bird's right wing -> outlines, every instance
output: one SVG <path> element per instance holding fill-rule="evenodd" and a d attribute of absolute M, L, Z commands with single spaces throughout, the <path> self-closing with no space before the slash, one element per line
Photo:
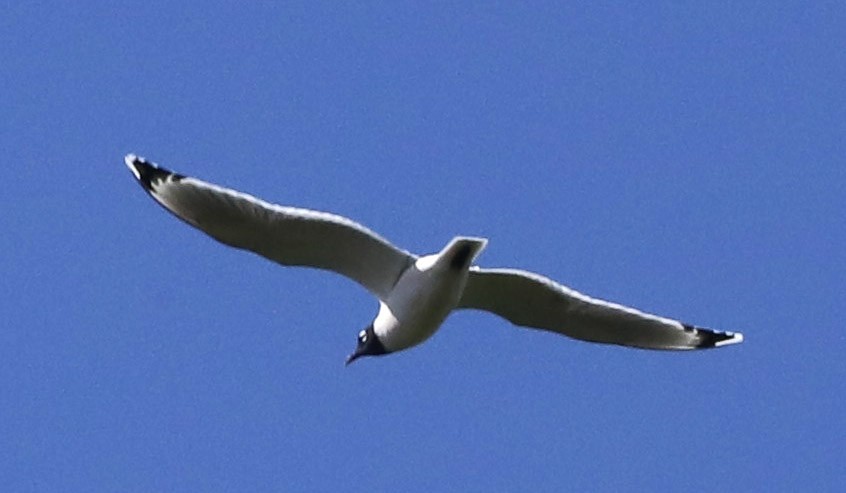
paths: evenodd
<path fill-rule="evenodd" d="M 334 214 L 271 204 L 252 196 L 168 171 L 130 153 L 124 160 L 140 184 L 155 201 L 182 220 L 227 245 L 251 251 L 285 266 L 304 266 L 334 271 L 358 282 L 380 299 L 385 299 L 403 272 L 417 257 L 399 249 L 375 233 L 354 221 Z"/>
<path fill-rule="evenodd" d="M 682 323 L 678 321 L 641 312 L 635 309 L 589 297 L 540 275 L 525 271 L 509 269 L 484 269 L 472 267 L 469 274 L 467 284 L 458 307 L 490 311 L 518 325 L 550 331 L 581 340 L 651 349 L 694 349 L 716 347 L 741 342 L 743 334 L 714 331 Z"/>

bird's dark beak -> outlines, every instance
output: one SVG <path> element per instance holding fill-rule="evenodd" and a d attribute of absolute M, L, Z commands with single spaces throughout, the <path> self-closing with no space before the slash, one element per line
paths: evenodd
<path fill-rule="evenodd" d="M 345 363 L 345 366 L 347 366 L 360 357 L 362 355 L 361 354 L 357 352 L 348 356 Z"/>

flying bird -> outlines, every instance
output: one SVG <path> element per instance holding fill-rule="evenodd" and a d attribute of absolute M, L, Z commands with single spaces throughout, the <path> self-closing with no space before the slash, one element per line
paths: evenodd
<path fill-rule="evenodd" d="M 517 269 L 485 269 L 472 264 L 488 243 L 483 237 L 456 236 L 438 253 L 419 256 L 399 248 L 367 228 L 347 218 L 330 213 L 272 204 L 247 194 L 172 172 L 130 153 L 124 161 L 145 191 L 158 203 L 177 217 L 226 245 L 250 251 L 285 266 L 302 266 L 334 271 L 360 284 L 379 300 L 379 309 L 375 319 L 358 333 L 356 349 L 346 360 L 347 365 L 362 356 L 386 355 L 416 346 L 433 335 L 452 311 L 458 309 L 476 309 L 492 312 L 518 326 L 545 330 L 586 341 L 647 349 L 674 350 L 714 348 L 741 342 L 744 337 L 739 333 L 714 331 L 587 296 L 538 274 Z"/>

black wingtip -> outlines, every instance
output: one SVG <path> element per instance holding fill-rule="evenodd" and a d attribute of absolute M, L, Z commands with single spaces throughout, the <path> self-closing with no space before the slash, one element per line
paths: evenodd
<path fill-rule="evenodd" d="M 712 348 L 743 342 L 743 335 L 740 333 L 726 332 L 720 332 L 695 326 L 688 324 L 683 324 L 684 331 L 693 332 L 697 335 L 699 340 L 695 348 Z"/>
<path fill-rule="evenodd" d="M 143 187 L 149 192 L 153 192 L 153 185 L 160 182 L 168 179 L 177 182 L 185 177 L 160 167 L 142 157 L 132 154 L 128 154 L 125 158 L 125 162 Z"/>

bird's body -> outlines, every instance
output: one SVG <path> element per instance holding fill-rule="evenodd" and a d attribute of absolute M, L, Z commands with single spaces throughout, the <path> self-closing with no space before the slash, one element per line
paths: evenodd
<path fill-rule="evenodd" d="M 379 311 L 373 322 L 359 333 L 357 350 L 348 358 L 348 363 L 362 356 L 387 354 L 416 346 L 434 334 L 453 310 L 470 308 L 491 311 L 517 325 L 551 331 L 582 340 L 651 349 L 693 349 L 717 347 L 742 341 L 742 334 L 709 330 L 588 297 L 537 274 L 513 269 L 483 269 L 471 264 L 488 243 L 486 239 L 458 236 L 451 241 L 438 253 L 419 257 L 396 247 L 372 231 L 346 218 L 328 213 L 271 204 L 251 196 L 168 171 L 134 155 L 127 155 L 125 162 L 145 190 L 161 205 L 179 218 L 225 244 L 254 252 L 283 265 L 311 267 L 334 271 L 354 280 L 370 291 L 379 301 Z"/>
<path fill-rule="evenodd" d="M 459 262 L 455 260 L 469 250 L 474 258 L 483 249 L 486 241 L 478 238 L 456 237 L 440 253 L 421 257 L 403 273 L 387 300 L 380 302 L 379 312 L 373 324 L 375 333 L 388 351 L 392 352 L 412 347 L 431 337 L 447 317 L 458 305 L 468 278 L 470 257 L 466 257 L 466 262 Z"/>

